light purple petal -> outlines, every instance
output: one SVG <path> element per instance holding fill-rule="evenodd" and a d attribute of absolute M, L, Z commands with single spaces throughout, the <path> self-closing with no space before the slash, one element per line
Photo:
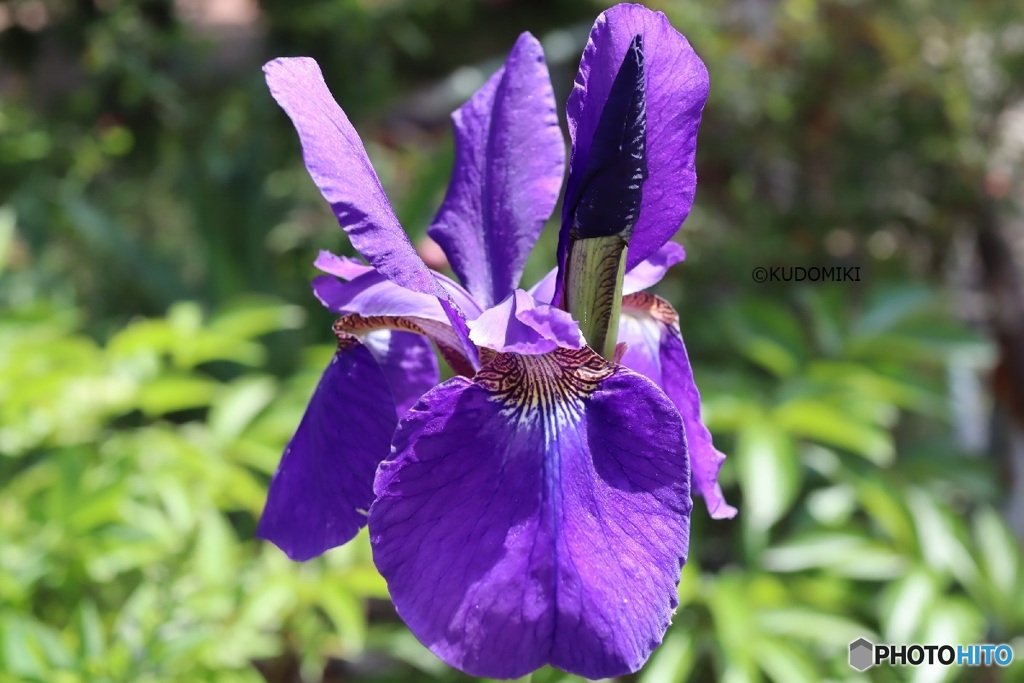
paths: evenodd
<path fill-rule="evenodd" d="M 356 313 L 366 316 L 390 315 L 395 316 L 414 316 L 448 323 L 448 318 L 436 297 L 402 288 L 375 271 L 370 271 L 348 282 L 342 282 L 332 276 L 317 276 L 312 283 L 314 293 L 324 306 L 335 313 Z"/>
<path fill-rule="evenodd" d="M 528 293 L 521 289 L 517 289 L 503 301 L 481 314 L 477 319 L 469 323 L 471 340 L 479 346 L 502 352 L 512 352 L 526 354 L 544 354 L 559 348 L 578 349 L 583 347 L 586 343 L 578 324 L 568 312 L 546 304 L 539 303 Z"/>
<path fill-rule="evenodd" d="M 694 491 L 703 495 L 710 516 L 716 519 L 733 518 L 738 510 L 726 503 L 717 479 L 725 456 L 713 446 L 711 434 L 701 419 L 700 397 L 678 325 L 678 315 L 667 302 L 650 294 L 640 293 L 625 297 L 621 315 L 618 341 L 626 343 L 626 350 L 621 360 L 622 364 L 651 379 L 661 387 L 673 402 L 683 418 L 694 481 Z"/>
<path fill-rule="evenodd" d="M 267 83 L 274 98 L 290 117 L 299 135 L 307 169 L 356 249 L 376 270 L 395 283 L 410 290 L 438 297 L 464 347 L 464 353 L 474 364 L 478 362 L 462 315 L 445 290 L 419 256 L 398 221 L 367 155 L 363 144 L 345 114 L 332 97 L 316 62 L 309 58 L 281 58 L 267 63 L 264 67 Z"/>
<path fill-rule="evenodd" d="M 333 312 L 359 313 L 365 316 L 384 315 L 421 317 L 448 323 L 450 319 L 437 297 L 402 288 L 371 268 L 353 277 L 349 282 L 341 282 L 331 276 L 317 276 L 312 282 L 313 292 L 324 306 Z M 437 274 L 439 280 L 468 319 L 475 319 L 482 310 L 479 306 L 462 287 L 443 275 Z"/>
<path fill-rule="evenodd" d="M 426 336 L 437 345 L 442 354 L 456 373 L 471 376 L 475 369 L 470 359 L 466 356 L 461 338 L 452 327 L 449 318 L 436 297 L 407 290 L 386 279 L 378 272 L 372 271 L 363 274 L 348 282 L 342 282 L 331 276 L 317 276 L 312 283 L 314 293 L 326 308 L 343 316 L 335 325 L 336 331 L 357 336 L 365 343 L 367 335 L 382 330 L 398 330 Z M 464 298 L 465 307 L 475 316 L 479 314 L 476 305 L 460 287 L 444 278 L 451 285 L 453 292 Z"/>
<path fill-rule="evenodd" d="M 345 280 L 351 280 L 365 273 L 373 271 L 373 267 L 352 258 L 337 255 L 325 250 L 321 250 L 314 263 L 315 267 L 323 272 Z"/>
<path fill-rule="evenodd" d="M 572 146 L 559 247 L 559 263 L 563 263 L 568 240 L 569 213 L 581 191 L 582 174 L 591 152 L 591 144 L 614 78 L 635 35 L 643 35 L 646 77 L 647 159 L 649 176 L 644 184 L 640 216 L 629 245 L 627 269 L 647 259 L 672 237 L 689 213 L 696 187 L 695 157 L 698 126 L 709 89 L 708 73 L 684 36 L 673 28 L 663 13 L 652 11 L 640 5 L 620 4 L 602 13 L 592 29 L 566 109 Z"/>
<path fill-rule="evenodd" d="M 455 130 L 456 156 L 448 193 L 428 234 L 443 248 L 457 276 L 484 308 L 504 299 L 518 284 L 526 259 L 556 203 L 563 178 L 565 156 L 564 143 L 555 108 L 555 101 L 541 45 L 531 34 L 521 34 L 504 65 L 467 103 L 452 115 Z"/>
<path fill-rule="evenodd" d="M 366 522 L 366 512 L 373 500 L 373 478 L 378 463 L 389 454 L 391 439 L 398 422 L 394 403 L 386 378 L 369 350 L 351 340 L 342 343 L 324 373 L 295 434 L 287 446 L 271 483 L 266 504 L 257 529 L 257 536 L 272 542 L 294 560 L 308 560 L 353 538 Z"/>
<path fill-rule="evenodd" d="M 415 404 L 424 393 L 438 384 L 440 378 L 437 358 L 428 338 L 415 333 L 391 330 L 378 330 L 364 335 L 360 340 L 369 349 L 380 366 L 388 382 L 394 401 L 397 415 L 399 419 Z"/>
<path fill-rule="evenodd" d="M 641 291 L 650 287 L 660 281 L 671 267 L 685 259 L 685 251 L 682 245 L 674 242 L 668 242 L 649 258 L 635 266 L 625 274 L 623 285 L 623 295 L 629 294 Z M 553 301 L 558 270 L 556 267 L 550 271 L 528 291 L 537 301 L 548 303 Z"/>
<path fill-rule="evenodd" d="M 623 285 L 623 294 L 627 295 L 644 290 L 661 281 L 671 267 L 685 259 L 685 251 L 682 245 L 675 242 L 668 242 L 663 245 L 648 259 L 638 264 L 625 274 Z"/>
<path fill-rule="evenodd" d="M 375 484 L 376 499 L 369 516 L 375 564 L 386 579 L 395 606 L 414 634 L 442 659 L 472 675 L 512 679 L 547 664 L 593 679 L 635 672 L 661 640 L 677 603 L 676 583 L 687 552 L 690 513 L 689 474 L 680 417 L 666 396 L 646 379 L 584 349 L 539 356 L 499 355 L 472 381 L 456 377 L 434 389 L 406 416 L 395 437 L 395 455 L 380 466 Z"/>
<path fill-rule="evenodd" d="M 539 302 L 548 303 L 553 303 L 553 298 L 555 291 L 556 280 L 558 273 L 558 269 L 556 268 L 550 271 L 539 281 L 527 291 L 533 298 Z"/>

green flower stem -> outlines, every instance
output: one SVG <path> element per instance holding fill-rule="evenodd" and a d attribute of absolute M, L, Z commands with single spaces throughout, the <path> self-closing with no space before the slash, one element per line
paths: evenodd
<path fill-rule="evenodd" d="M 574 240 L 570 245 L 565 289 L 567 309 L 579 323 L 589 346 L 609 361 L 613 358 L 616 345 L 627 250 L 627 241 L 619 235 Z"/>

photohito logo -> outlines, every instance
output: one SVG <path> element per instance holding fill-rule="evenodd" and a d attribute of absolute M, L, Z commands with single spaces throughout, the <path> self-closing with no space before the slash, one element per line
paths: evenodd
<path fill-rule="evenodd" d="M 950 666 L 1008 666 L 1013 660 L 1014 652 L 1008 644 L 934 645 L 875 645 L 864 638 L 859 638 L 849 644 L 849 665 L 859 671 L 864 671 L 873 666 L 881 664 L 918 666 L 924 664 Z"/>

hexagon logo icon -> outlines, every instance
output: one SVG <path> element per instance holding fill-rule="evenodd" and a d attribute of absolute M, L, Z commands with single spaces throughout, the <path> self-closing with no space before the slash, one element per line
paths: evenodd
<path fill-rule="evenodd" d="M 873 644 L 864 638 L 860 638 L 850 643 L 849 650 L 849 665 L 859 671 L 864 671 L 873 665 Z"/>

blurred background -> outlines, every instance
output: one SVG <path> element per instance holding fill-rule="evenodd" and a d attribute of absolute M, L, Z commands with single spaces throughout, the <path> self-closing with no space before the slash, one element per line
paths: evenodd
<path fill-rule="evenodd" d="M 352 252 L 301 164 L 297 135 L 264 86 L 260 66 L 273 56 L 313 55 L 360 133 L 405 227 L 419 241 L 443 195 L 453 157 L 447 115 L 479 86 L 525 29 L 543 39 L 561 109 L 590 26 L 605 3 L 582 0 L 139 0 L 1 0 L 0 5 L 0 682 L 163 682 L 468 681 L 432 657 L 397 620 L 364 538 L 303 565 L 252 539 L 269 478 L 332 349 L 331 320 L 307 288 L 318 249 Z M 721 481 L 740 514 L 734 521 L 710 522 L 699 500 L 675 623 L 643 672 L 621 680 L 657 683 L 679 681 L 1024 680 L 1024 87 L 1024 8 L 1015 0 L 683 0 L 648 3 L 666 12 L 707 63 L 713 87 L 700 134 L 698 202 L 679 235 L 689 255 L 657 289 L 678 308 L 716 443 L 728 456 Z M 1018 657 L 1010 669 L 874 669 L 858 675 L 846 664 L 850 640 L 897 643 L 1013 643 Z M 754 283 L 757 266 L 860 267 L 859 282 Z M 554 263 L 555 225 L 549 225 L 524 278 L 530 285 Z M 548 668 L 532 676 L 542 683 L 579 680 Z"/>

